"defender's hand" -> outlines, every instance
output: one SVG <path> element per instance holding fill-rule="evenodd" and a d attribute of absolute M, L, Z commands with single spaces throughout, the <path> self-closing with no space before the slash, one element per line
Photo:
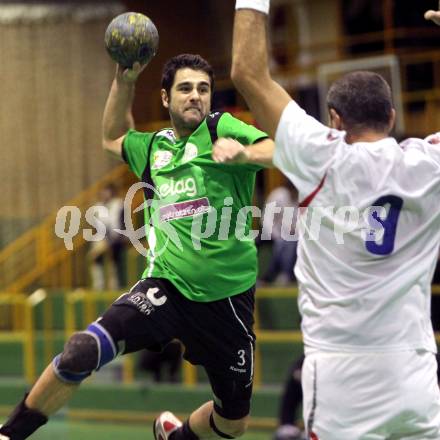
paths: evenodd
<path fill-rule="evenodd" d="M 118 64 L 116 70 L 116 80 L 120 83 L 125 83 L 132 84 L 136 82 L 138 78 L 141 73 L 145 68 L 148 65 L 146 64 L 141 65 L 139 62 L 135 62 L 131 69 L 123 67 Z"/>
<path fill-rule="evenodd" d="M 242 144 L 235 140 L 230 138 L 222 138 L 217 140 L 213 147 L 212 156 L 214 161 L 218 163 L 247 163 L 248 157 L 248 153 L 246 149 Z"/>
<path fill-rule="evenodd" d="M 431 20 L 436 24 L 440 26 L 440 10 L 438 11 L 430 10 L 426 12 L 424 16 L 426 20 Z"/>

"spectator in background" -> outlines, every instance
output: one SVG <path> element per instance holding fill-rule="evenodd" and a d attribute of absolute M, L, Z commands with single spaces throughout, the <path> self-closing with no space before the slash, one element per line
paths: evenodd
<path fill-rule="evenodd" d="M 92 286 L 94 290 L 104 290 L 106 287 L 111 290 L 118 290 L 123 284 L 123 258 L 124 236 L 115 231 L 118 229 L 123 229 L 123 200 L 117 194 L 117 190 L 113 184 L 109 184 L 100 191 L 97 206 L 103 206 L 105 209 L 102 215 L 98 215 L 98 220 L 105 224 L 106 234 L 103 240 L 91 243 L 91 247 L 88 255 L 91 262 L 91 270 Z M 108 264 L 107 283 L 105 267 L 106 259 Z"/>
<path fill-rule="evenodd" d="M 303 396 L 301 382 L 301 372 L 304 360 L 304 355 L 294 361 L 290 367 L 287 379 L 284 385 L 279 412 L 279 426 L 274 436 L 274 440 L 299 440 L 306 439 L 305 434 L 296 423 L 296 415 L 302 404 Z"/>
<path fill-rule="evenodd" d="M 296 260 L 297 241 L 294 237 L 298 206 L 298 194 L 295 188 L 290 184 L 278 187 L 271 191 L 266 201 L 264 211 L 262 225 L 263 229 L 262 234 L 263 239 L 266 233 L 271 231 L 272 247 L 272 252 L 268 267 L 261 281 L 268 283 L 274 282 L 281 285 L 285 285 L 290 283 L 295 280 L 293 270 Z"/>

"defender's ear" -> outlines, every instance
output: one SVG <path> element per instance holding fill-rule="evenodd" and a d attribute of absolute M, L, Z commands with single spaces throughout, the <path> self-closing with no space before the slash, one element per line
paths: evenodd
<path fill-rule="evenodd" d="M 330 124 L 331 128 L 337 129 L 338 130 L 342 130 L 342 121 L 340 116 L 336 111 L 335 109 L 331 108 L 330 107 L 329 112 Z"/>
<path fill-rule="evenodd" d="M 396 113 L 395 109 L 392 109 L 390 117 L 389 128 L 390 133 L 393 129 L 395 125 L 396 119 Z"/>

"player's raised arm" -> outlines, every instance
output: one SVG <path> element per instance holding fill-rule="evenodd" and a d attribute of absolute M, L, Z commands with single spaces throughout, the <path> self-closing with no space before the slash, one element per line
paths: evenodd
<path fill-rule="evenodd" d="M 142 66 L 135 62 L 132 69 L 125 69 L 118 64 L 116 72 L 104 110 L 103 119 L 102 145 L 105 150 L 121 158 L 122 154 L 122 144 L 125 134 L 130 128 L 134 128 L 134 120 L 132 114 L 132 106 L 134 97 L 136 80 L 146 65 Z"/>
<path fill-rule="evenodd" d="M 430 10 L 425 13 L 424 17 L 426 20 L 430 20 L 432 21 L 439 26 L 440 26 L 440 8 L 438 11 Z M 435 145 L 439 145 L 440 143 L 440 132 L 433 135 L 428 138 L 427 137 L 428 142 Z"/>
<path fill-rule="evenodd" d="M 105 106 L 103 118 L 102 146 L 106 151 L 115 154 L 118 158 L 122 158 L 122 145 L 124 136 L 129 129 L 135 127 L 131 109 L 134 97 L 135 84 L 141 72 L 156 54 L 158 49 L 159 37 L 157 29 L 151 19 L 141 13 L 128 12 L 119 15 L 112 20 L 106 30 L 104 39 L 106 48 L 109 55 L 117 64 L 116 74 Z"/>
<path fill-rule="evenodd" d="M 237 0 L 234 26 L 232 64 L 231 76 L 235 85 L 245 99 L 259 125 L 270 137 L 274 138 L 282 112 L 291 99 L 287 92 L 271 78 L 268 65 L 267 36 L 267 18 L 270 0 Z"/>

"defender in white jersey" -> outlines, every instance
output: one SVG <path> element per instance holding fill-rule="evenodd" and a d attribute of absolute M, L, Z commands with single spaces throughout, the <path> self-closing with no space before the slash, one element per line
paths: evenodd
<path fill-rule="evenodd" d="M 304 416 L 309 439 L 332 440 L 440 439 L 440 395 L 437 381 L 436 346 L 430 318 L 430 286 L 440 242 L 440 147 L 437 136 L 426 139 L 409 139 L 401 144 L 389 136 L 395 118 L 390 89 L 383 78 L 371 72 L 354 72 L 335 82 L 329 91 L 328 100 L 331 128 L 308 116 L 270 76 L 267 62 L 266 23 L 270 0 L 237 0 L 234 34 L 232 77 L 263 129 L 276 139 L 275 151 L 257 147 L 245 148 L 236 142 L 224 139 L 218 142 L 213 155 L 218 162 L 274 163 L 298 189 L 303 211 L 301 218 L 303 233 L 300 238 L 297 264 L 295 269 L 300 291 L 299 301 L 306 355 L 303 371 Z M 427 18 L 439 20 L 440 12 L 429 12 Z"/>

